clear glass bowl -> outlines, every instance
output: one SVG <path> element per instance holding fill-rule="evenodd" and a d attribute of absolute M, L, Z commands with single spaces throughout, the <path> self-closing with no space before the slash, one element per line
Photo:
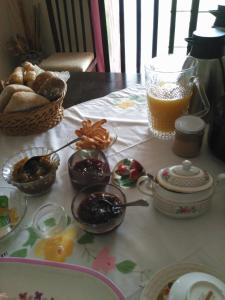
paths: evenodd
<path fill-rule="evenodd" d="M 19 229 L 22 222 L 23 221 L 27 211 L 27 200 L 23 193 L 22 193 L 15 188 L 11 187 L 0 187 L 0 214 L 1 222 L 0 229 L 0 243 L 13 236 Z"/>
<path fill-rule="evenodd" d="M 113 126 L 106 123 L 102 125 L 102 127 L 108 130 L 110 135 L 111 141 L 107 148 L 101 150 L 105 152 L 106 151 L 117 141 L 117 136 L 118 138 L 116 130 Z M 69 146 L 69 147 L 76 151 L 78 150 L 76 146 L 76 143 L 73 144 Z M 73 130 L 72 135 L 71 133 L 69 137 L 68 136 L 68 140 L 70 140 L 74 137 L 75 133 L 75 130 Z"/>
<path fill-rule="evenodd" d="M 51 164 L 51 168 L 50 172 L 36 180 L 28 182 L 18 182 L 13 179 L 13 172 L 16 164 L 20 161 L 26 158 L 30 158 L 37 155 L 45 155 L 53 151 L 44 147 L 33 147 L 35 148 L 28 149 L 20 152 L 16 154 L 12 157 L 4 164 L 2 173 L 4 178 L 6 182 L 12 185 L 17 187 L 18 189 L 26 194 L 33 195 L 41 195 L 49 191 L 52 185 L 55 181 L 56 175 L 56 171 L 59 165 L 60 161 L 59 157 L 57 153 L 51 155 L 49 160 Z"/>
<path fill-rule="evenodd" d="M 112 210 L 111 204 L 126 204 L 126 197 L 124 193 L 117 187 L 111 184 L 103 185 L 104 184 L 99 184 L 95 185 L 91 185 L 85 188 L 81 189 L 73 199 L 71 207 L 71 210 L 74 218 L 80 227 L 84 230 L 91 233 L 97 234 L 101 234 L 109 232 L 118 227 L 122 222 L 125 216 L 126 207 Z"/>
<path fill-rule="evenodd" d="M 107 159 L 105 155 L 102 151 L 98 150 L 78 150 L 69 158 L 68 163 L 68 170 L 72 185 L 76 188 L 81 188 L 89 185 L 96 184 L 100 184 L 102 183 L 107 184 L 110 179 L 110 167 Z"/>
<path fill-rule="evenodd" d="M 40 236 L 44 238 L 48 238 L 58 234 L 61 232 L 66 228 L 67 224 L 67 216 L 63 207 L 54 203 L 48 203 L 44 205 L 43 205 L 36 210 L 33 216 L 32 225 L 34 229 L 37 233 Z"/>

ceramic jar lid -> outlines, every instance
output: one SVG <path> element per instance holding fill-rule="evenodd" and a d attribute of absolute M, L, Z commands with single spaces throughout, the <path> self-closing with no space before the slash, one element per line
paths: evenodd
<path fill-rule="evenodd" d="M 205 122 L 199 117 L 191 115 L 187 115 L 179 118 L 175 121 L 175 127 L 179 132 L 187 134 L 196 134 L 203 131 L 205 127 Z"/>
<path fill-rule="evenodd" d="M 161 169 L 157 175 L 157 182 L 164 188 L 172 191 L 184 193 L 190 193 L 197 192 L 205 190 L 209 188 L 213 185 L 213 179 L 211 175 L 204 170 L 192 165 L 192 163 L 188 160 L 184 160 L 181 165 L 177 165 Z"/>

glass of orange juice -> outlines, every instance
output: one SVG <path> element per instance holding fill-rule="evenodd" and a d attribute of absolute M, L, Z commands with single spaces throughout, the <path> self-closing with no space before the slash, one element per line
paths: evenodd
<path fill-rule="evenodd" d="M 199 81 L 196 75 L 198 63 L 197 59 L 190 57 L 180 57 L 173 55 L 169 55 L 164 57 L 156 57 L 151 60 L 150 65 L 145 67 L 145 79 L 147 95 L 148 113 L 150 131 L 156 137 L 164 139 L 170 139 L 175 133 L 175 120 L 181 116 L 188 113 L 189 107 L 193 97 L 194 91 L 198 90 L 199 97 L 194 98 L 203 103 L 203 110 L 195 115 L 203 116 L 209 112 L 209 102 L 202 86 L 200 86 Z"/>

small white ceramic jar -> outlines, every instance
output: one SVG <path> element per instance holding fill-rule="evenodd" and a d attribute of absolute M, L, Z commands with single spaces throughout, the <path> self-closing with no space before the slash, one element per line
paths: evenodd
<path fill-rule="evenodd" d="M 175 218 L 187 218 L 196 217 L 206 212 L 210 207 L 212 195 L 214 194 L 216 182 L 225 179 L 225 172 L 218 175 L 216 180 L 206 171 L 192 165 L 190 161 L 186 160 L 182 162 L 182 164 L 160 169 L 155 179 L 150 175 L 140 177 L 137 183 L 138 189 L 144 194 L 152 196 L 154 206 L 157 210 L 166 215 Z"/>

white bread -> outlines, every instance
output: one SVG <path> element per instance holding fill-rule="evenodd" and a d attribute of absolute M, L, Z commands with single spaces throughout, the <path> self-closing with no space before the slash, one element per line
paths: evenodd
<path fill-rule="evenodd" d="M 13 94 L 8 104 L 5 108 L 4 111 L 4 113 L 16 112 L 23 111 L 28 111 L 41 106 L 48 104 L 50 101 L 44 97 L 37 94 L 33 92 L 17 92 Z"/>
<path fill-rule="evenodd" d="M 13 72 L 9 77 L 8 80 L 9 84 L 24 84 L 23 73 L 23 67 L 19 67 L 21 66 L 17 67 L 16 67 Z"/>
<path fill-rule="evenodd" d="M 23 63 L 23 67 L 25 72 L 34 71 L 35 71 L 35 68 L 33 64 L 28 61 L 27 61 Z"/>
<path fill-rule="evenodd" d="M 14 93 L 22 91 L 26 92 L 30 92 L 34 91 L 30 88 L 26 86 L 22 85 L 15 84 L 11 84 L 11 85 L 6 86 L 3 90 L 0 95 L 0 112 L 2 112 L 8 103 L 10 99 Z"/>
<path fill-rule="evenodd" d="M 32 88 L 36 93 L 41 95 L 47 98 L 52 101 L 53 101 L 61 97 L 65 89 L 66 84 L 65 84 L 64 80 L 63 80 L 58 77 L 54 75 L 54 73 L 47 71 L 45 71 L 38 75 L 33 83 Z"/>

